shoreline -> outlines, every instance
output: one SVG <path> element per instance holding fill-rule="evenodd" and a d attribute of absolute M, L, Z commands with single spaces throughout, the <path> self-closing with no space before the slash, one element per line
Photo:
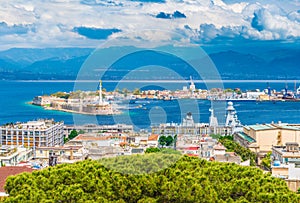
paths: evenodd
<path fill-rule="evenodd" d="M 248 99 L 250 100 L 243 99 L 239 100 L 237 99 L 233 100 L 227 99 L 229 100 L 215 100 L 203 99 L 185 98 L 182 98 L 178 99 L 169 100 L 167 101 L 180 100 L 195 100 L 199 101 L 204 100 L 202 101 L 219 102 L 231 102 L 229 101 L 236 102 L 247 102 L 266 103 L 287 103 L 300 102 L 300 100 L 261 100 L 256 100 Z M 125 112 L 119 111 L 117 112 L 119 113 L 107 114 L 101 114 L 85 112 L 80 112 L 72 110 L 65 109 L 61 109 L 50 107 L 43 106 L 34 104 L 33 103 L 31 100 L 30 102 L 26 102 L 26 103 L 34 106 L 41 107 L 45 110 L 55 111 L 62 112 L 79 114 L 83 115 L 98 116 L 109 116 L 120 115 L 124 113 Z M 151 99 L 138 99 L 135 101 L 151 101 Z"/>
<path fill-rule="evenodd" d="M 120 110 L 119 113 L 107 114 L 99 114 L 101 113 L 97 114 L 98 113 L 81 112 L 72 110 L 64 109 L 59 109 L 51 107 L 46 107 L 40 106 L 42 107 L 46 110 L 53 110 L 60 111 L 64 112 L 73 113 L 84 115 L 93 115 L 93 116 L 97 115 L 110 116 L 115 115 L 119 115 L 123 113 Z"/>
<path fill-rule="evenodd" d="M 79 114 L 84 115 L 99 116 L 99 115 L 106 116 L 120 115 L 124 113 L 121 110 L 117 113 L 111 114 L 97 114 L 85 112 L 80 112 L 72 110 L 63 109 L 59 109 L 51 107 L 49 107 L 33 104 L 33 102 L 31 101 L 26 103 L 28 104 L 39 107 L 43 108 L 44 110 L 55 111 L 63 112 Z"/>
<path fill-rule="evenodd" d="M 108 116 L 118 115 L 122 114 L 122 112 L 118 113 L 110 114 L 101 114 L 93 113 L 83 112 L 73 111 L 75 110 L 60 109 L 50 107 L 46 107 L 40 106 L 42 107 L 46 110 L 52 110 L 66 112 L 70 113 L 74 113 L 84 115 L 91 115 L 95 116 L 99 115 Z M 33 103 L 32 105 L 34 105 Z"/>

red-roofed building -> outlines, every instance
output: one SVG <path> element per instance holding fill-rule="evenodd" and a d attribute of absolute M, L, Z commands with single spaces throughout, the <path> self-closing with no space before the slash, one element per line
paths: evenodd
<path fill-rule="evenodd" d="M 8 196 L 5 193 L 4 187 L 7 177 L 11 175 L 16 175 L 20 173 L 27 172 L 32 172 L 34 169 L 24 166 L 8 166 L 4 167 L 0 167 L 0 196 Z"/>
<path fill-rule="evenodd" d="M 184 147 L 183 154 L 187 154 L 188 156 L 199 157 L 199 146 L 190 146 L 185 148 Z"/>
<path fill-rule="evenodd" d="M 153 147 L 157 147 L 158 145 L 158 141 L 159 135 L 157 134 L 153 134 L 149 136 L 148 139 L 148 143 L 147 141 L 148 146 Z"/>
<path fill-rule="evenodd" d="M 186 150 L 189 150 L 196 151 L 200 148 L 198 146 L 196 147 L 187 147 Z"/>

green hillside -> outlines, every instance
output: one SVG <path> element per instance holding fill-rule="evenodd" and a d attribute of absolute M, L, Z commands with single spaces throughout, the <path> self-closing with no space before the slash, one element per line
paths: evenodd
<path fill-rule="evenodd" d="M 4 201 L 9 202 L 186 202 L 288 202 L 299 202 L 299 196 L 288 189 L 286 183 L 282 180 L 273 177 L 254 167 L 244 167 L 234 164 L 211 162 L 195 158 L 173 154 L 151 153 L 150 154 L 134 156 L 126 156 L 102 160 L 102 162 L 88 160 L 68 165 L 60 165 L 31 173 L 25 173 L 8 178 L 5 187 L 10 196 Z M 160 167 L 165 169 L 157 171 Z"/>

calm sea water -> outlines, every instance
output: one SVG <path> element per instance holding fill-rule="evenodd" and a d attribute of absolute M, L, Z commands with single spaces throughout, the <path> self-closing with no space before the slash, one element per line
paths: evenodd
<path fill-rule="evenodd" d="M 74 82 L 34 82 L 12 81 L 0 81 L 0 104 L 1 108 L 0 115 L 0 124 L 11 122 L 34 120 L 41 118 L 52 118 L 58 121 L 62 120 L 67 124 L 82 124 L 86 123 L 109 124 L 119 123 L 134 124 L 136 129 L 143 128 L 149 128 L 152 124 L 156 124 L 162 122 L 180 122 L 187 112 L 192 111 L 195 121 L 200 122 L 208 122 L 210 113 L 209 109 L 212 104 L 208 101 L 199 100 L 149 101 L 141 101 L 135 104 L 130 104 L 126 103 L 122 104 L 126 109 L 123 114 L 114 116 L 91 116 L 74 114 L 56 111 L 45 110 L 42 108 L 28 104 L 27 102 L 31 101 L 34 96 L 53 93 L 59 91 L 72 91 L 74 88 Z M 300 123 L 300 102 L 234 102 L 240 121 L 244 124 L 266 123 L 279 121 L 291 123 Z M 263 89 L 267 87 L 267 82 L 248 82 L 244 83 L 230 82 L 226 82 L 223 87 L 227 88 L 256 89 L 256 88 Z M 218 114 L 219 122 L 224 122 L 224 113 L 225 103 L 219 102 L 213 104 Z M 83 83 L 79 86 L 84 90 L 96 90 L 95 83 Z M 270 84 L 272 88 L 279 90 L 283 88 L 285 84 L 281 82 L 276 83 L 274 82 Z M 103 86 L 108 90 L 114 89 L 117 83 L 104 82 Z M 132 90 L 135 86 L 140 87 L 143 85 L 133 83 L 127 83 L 119 88 L 128 87 Z M 172 89 L 181 89 L 183 84 L 166 84 Z M 205 84 L 196 84 L 196 88 L 205 88 Z M 294 84 L 290 82 L 289 87 L 293 88 Z M 157 87 L 162 86 L 161 84 L 152 85 Z M 151 85 L 143 88 L 151 88 Z"/>

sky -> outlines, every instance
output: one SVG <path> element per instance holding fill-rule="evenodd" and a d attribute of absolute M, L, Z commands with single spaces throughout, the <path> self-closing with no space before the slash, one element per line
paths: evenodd
<path fill-rule="evenodd" d="M 109 39 L 123 39 L 144 41 L 160 45 L 165 44 L 197 44 L 240 43 L 246 41 L 256 42 L 263 41 L 278 41 L 292 43 L 300 39 L 300 0 L 210 0 L 91 0 L 20 0 L 8 1 L 0 0 L 0 50 L 16 47 L 95 47 Z"/>

